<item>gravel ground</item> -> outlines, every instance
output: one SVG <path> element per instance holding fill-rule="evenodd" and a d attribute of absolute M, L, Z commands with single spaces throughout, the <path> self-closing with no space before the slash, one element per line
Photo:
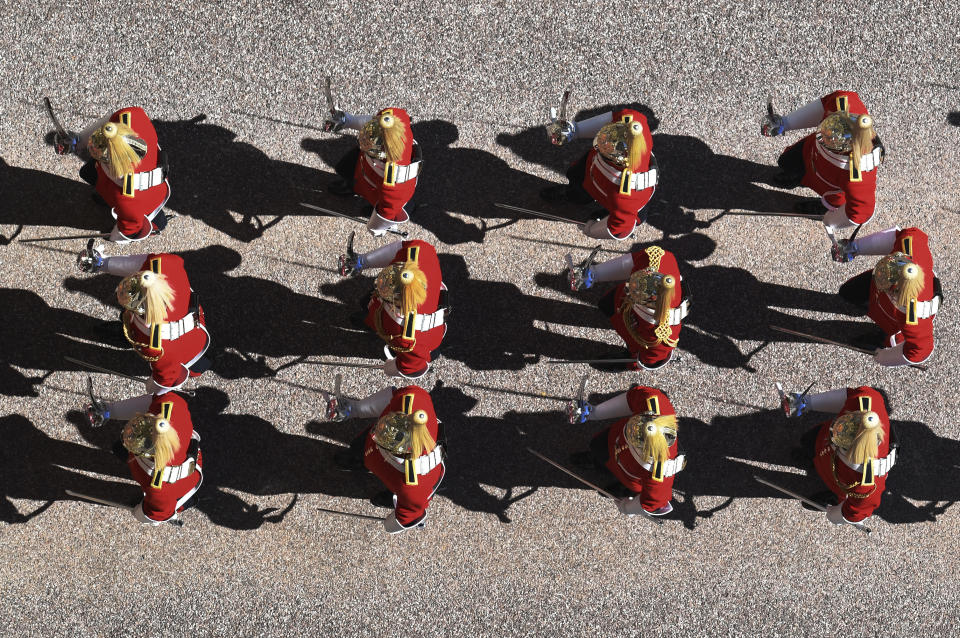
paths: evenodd
<path fill-rule="evenodd" d="M 771 321 L 848 339 L 860 329 L 832 297 L 840 283 L 873 263 L 832 264 L 821 225 L 800 219 L 721 213 L 786 211 L 803 192 L 781 193 L 767 186 L 777 154 L 798 135 L 770 141 L 756 134 L 768 93 L 782 112 L 841 87 L 861 91 L 888 149 L 870 231 L 901 223 L 927 230 L 948 302 L 958 288 L 956 163 L 960 117 L 956 10 L 947 1 L 873 5 L 860 25 L 837 6 L 810 14 L 802 3 L 662 2 L 655 8 L 625 2 L 557 6 L 520 2 L 283 3 L 18 3 L 2 0 L 2 94 L 0 296 L 3 528 L 0 537 L 0 626 L 10 636 L 225 635 L 799 635 L 948 635 L 958 630 L 958 414 L 957 316 L 949 302 L 936 319 L 937 346 L 928 371 L 879 369 L 867 358 L 832 346 L 786 341 L 766 328 Z M 75 158 L 59 158 L 41 142 L 50 127 L 40 105 L 46 94 L 74 128 L 122 105 L 143 105 L 171 156 L 174 222 L 148 249 L 184 253 L 221 354 L 198 385 L 192 409 L 207 460 L 204 499 L 182 527 L 142 528 L 118 510 L 65 499 L 67 488 L 122 500 L 138 494 L 124 467 L 109 454 L 120 424 L 92 430 L 77 419 L 85 374 L 61 360 L 64 353 L 142 375 L 140 359 L 99 343 L 92 329 L 115 317 L 110 278 L 73 272 L 80 240 L 27 245 L 9 239 L 109 229 L 109 217 L 90 201 Z M 331 73 L 340 105 L 359 114 L 392 104 L 408 108 L 427 161 L 413 235 L 436 242 L 456 307 L 444 355 L 426 381 L 451 439 L 448 477 L 424 531 L 388 537 L 377 522 L 325 513 L 319 508 L 383 516 L 368 500 L 378 484 L 332 470 L 331 456 L 366 424 L 325 424 L 317 389 L 331 388 L 336 369 L 297 362 L 298 356 L 374 358 L 379 347 L 345 321 L 370 279 L 339 281 L 331 266 L 353 224 L 299 208 L 300 200 L 358 215 L 361 205 L 325 194 L 334 163 L 354 141 L 321 133 L 323 74 Z M 576 208 L 546 207 L 536 195 L 587 147 L 552 148 L 539 127 L 567 82 L 574 83 L 571 109 L 586 114 L 616 103 L 642 104 L 654 117 L 662 180 L 637 243 L 658 242 L 678 255 L 695 304 L 681 338 L 682 360 L 654 376 L 545 365 L 539 357 L 585 358 L 612 351 L 620 342 L 592 306 L 602 291 L 570 294 L 562 286 L 563 254 L 585 255 L 593 244 L 569 225 L 503 216 L 494 200 L 575 216 Z M 869 537 L 830 524 L 751 480 L 756 470 L 807 493 L 820 488 L 790 462 L 789 449 L 816 418 L 787 422 L 775 407 L 774 379 L 792 389 L 876 385 L 888 389 L 903 448 Z M 586 445 L 595 427 L 567 426 L 561 412 L 584 372 L 598 400 L 639 381 L 663 388 L 678 409 L 689 466 L 675 481 L 677 514 L 661 526 L 621 517 L 608 502 L 522 451 L 528 444 L 561 461 Z M 377 372 L 349 368 L 344 390 L 356 396 L 385 386 Z M 138 392 L 136 383 L 96 374 L 96 386 L 112 399 Z"/>

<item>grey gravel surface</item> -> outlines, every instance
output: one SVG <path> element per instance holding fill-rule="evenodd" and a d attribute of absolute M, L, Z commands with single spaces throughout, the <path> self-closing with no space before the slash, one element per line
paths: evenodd
<path fill-rule="evenodd" d="M 290 3 L 3 2 L 2 75 L 0 253 L 0 409 L 3 501 L 0 546 L 0 634 L 13 636 L 242 635 L 460 636 L 499 635 L 952 635 L 958 631 L 958 465 L 957 324 L 957 159 L 960 101 L 956 12 L 953 3 L 908 1 L 849 8 L 777 1 L 544 4 L 513 2 Z M 78 275 L 72 263 L 83 241 L 25 245 L 9 239 L 110 229 L 111 219 L 90 201 L 75 158 L 59 158 L 41 141 L 50 128 L 40 104 L 46 94 L 73 127 L 125 105 L 142 105 L 154 119 L 173 166 L 171 210 L 180 215 L 148 250 L 184 253 L 221 355 L 195 387 L 194 420 L 204 440 L 207 482 L 184 527 L 142 528 L 124 512 L 65 498 L 64 488 L 130 500 L 139 492 L 110 450 L 120 424 L 92 430 L 77 420 L 85 374 L 61 359 L 65 353 L 140 375 L 146 368 L 133 354 L 109 349 L 90 330 L 115 316 L 110 278 Z M 325 424 L 317 389 L 330 389 L 337 370 L 296 361 L 301 355 L 369 361 L 379 349 L 366 335 L 348 330 L 347 316 L 370 279 L 339 281 L 331 267 L 353 223 L 312 214 L 296 205 L 300 200 L 360 215 L 360 204 L 326 195 L 333 165 L 354 141 L 321 133 L 323 74 L 331 73 L 340 105 L 359 114 L 392 104 L 408 108 L 427 161 L 412 235 L 436 242 L 455 303 L 446 352 L 426 380 L 451 439 L 448 478 L 423 531 L 388 537 L 378 523 L 324 513 L 319 508 L 383 516 L 367 499 L 379 488 L 374 479 L 333 470 L 331 456 L 366 424 Z M 948 301 L 936 320 L 937 349 L 927 371 L 878 369 L 868 358 L 831 346 L 785 341 L 765 329 L 772 320 L 848 339 L 858 332 L 832 296 L 842 281 L 873 263 L 833 264 L 821 224 L 794 218 L 720 214 L 785 210 L 804 192 L 781 193 L 768 186 L 777 153 L 798 137 L 762 139 L 757 132 L 768 93 L 783 112 L 838 88 L 858 90 L 869 105 L 888 150 L 870 230 L 913 224 L 927 230 Z M 539 126 L 567 82 L 574 84 L 571 108 L 583 114 L 617 103 L 643 104 L 656 116 L 655 148 L 664 174 L 637 243 L 657 242 L 678 254 L 695 304 L 680 341 L 681 360 L 653 376 L 543 365 L 542 358 L 588 358 L 620 345 L 592 305 L 600 293 L 569 294 L 562 285 L 562 255 L 593 247 L 570 225 L 504 216 L 493 201 L 577 215 L 575 207 L 548 207 L 536 197 L 586 147 L 552 148 Z M 750 480 L 756 471 L 809 493 L 820 487 L 790 463 L 789 449 L 816 418 L 787 422 L 775 408 L 774 379 L 792 389 L 874 385 L 886 388 L 904 441 L 871 537 L 835 526 Z M 661 526 L 619 516 L 613 505 L 522 451 L 528 444 L 563 462 L 603 425 L 566 426 L 562 406 L 584 372 L 597 399 L 639 382 L 663 388 L 678 409 L 690 466 L 675 481 L 677 514 Z M 343 389 L 356 397 L 384 386 L 376 372 L 349 368 Z M 95 384 L 113 399 L 136 393 L 138 384 L 95 373 Z"/>

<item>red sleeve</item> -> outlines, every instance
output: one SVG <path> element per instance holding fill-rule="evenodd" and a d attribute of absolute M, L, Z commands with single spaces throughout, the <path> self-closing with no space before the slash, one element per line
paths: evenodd
<path fill-rule="evenodd" d="M 634 414 L 645 412 L 653 412 L 660 415 L 675 415 L 674 408 L 666 395 L 658 389 L 644 386 L 635 386 L 628 391 L 627 399 L 629 407 Z"/>
<path fill-rule="evenodd" d="M 845 211 L 847 218 L 858 224 L 863 224 L 870 220 L 875 211 L 876 170 L 862 174 L 862 182 L 847 182 L 844 190 L 846 201 L 846 207 Z"/>
<path fill-rule="evenodd" d="M 857 93 L 852 91 L 837 90 L 821 98 L 821 102 L 824 108 L 825 114 L 836 112 L 842 110 L 843 102 L 845 99 L 848 112 L 859 114 L 868 114 L 867 108 Z"/>

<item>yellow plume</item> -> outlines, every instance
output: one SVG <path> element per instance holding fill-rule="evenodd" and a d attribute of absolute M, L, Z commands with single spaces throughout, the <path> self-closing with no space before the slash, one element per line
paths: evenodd
<path fill-rule="evenodd" d="M 411 312 L 416 312 L 421 304 L 425 302 L 427 291 L 427 279 L 425 274 L 419 267 L 415 261 L 406 261 L 400 274 L 400 281 L 403 287 L 402 298 L 402 312 L 405 315 Z"/>
<path fill-rule="evenodd" d="M 404 122 L 392 114 L 385 113 L 380 116 L 379 121 L 382 131 L 385 154 L 390 162 L 398 162 L 402 160 L 407 140 L 407 131 Z"/>
<path fill-rule="evenodd" d="M 876 134 L 873 125 L 873 119 L 868 115 L 861 115 L 856 120 L 853 127 L 851 145 L 851 159 L 855 166 L 859 168 L 862 156 L 870 153 L 873 149 L 873 140 Z"/>
<path fill-rule="evenodd" d="M 93 134 L 94 144 L 103 150 L 107 156 L 107 167 L 112 176 L 117 179 L 134 172 L 146 150 L 145 144 L 140 140 L 135 131 L 125 124 L 116 122 L 107 122 Z M 131 144 L 131 140 L 140 152 Z"/>
<path fill-rule="evenodd" d="M 665 462 L 669 457 L 669 445 L 666 440 L 664 431 L 669 430 L 674 435 L 677 430 L 677 421 L 675 415 L 661 415 L 645 423 L 644 438 L 640 453 L 642 459 L 652 459 L 656 461 Z"/>
<path fill-rule="evenodd" d="M 154 429 L 153 427 L 152 436 L 154 443 L 154 464 L 155 470 L 162 469 L 168 465 L 180 448 L 180 441 L 178 435 L 169 422 L 156 415 L 149 415 L 155 418 Z"/>
<path fill-rule="evenodd" d="M 164 322 L 168 311 L 172 309 L 175 295 L 164 274 L 157 274 L 150 271 L 145 271 L 132 276 L 139 277 L 139 283 L 143 290 L 146 311 L 145 320 L 149 325 L 158 324 Z"/>
<path fill-rule="evenodd" d="M 655 317 L 658 324 L 664 324 L 668 323 L 669 315 L 675 295 L 676 279 L 669 275 L 662 278 L 657 295 Z"/>
<path fill-rule="evenodd" d="M 865 410 L 862 414 L 859 430 L 847 456 L 850 461 L 857 464 L 864 464 L 867 460 L 877 458 L 879 443 L 884 439 L 884 433 L 879 416 L 874 412 Z"/>
<path fill-rule="evenodd" d="M 629 124 L 629 143 L 628 166 L 629 170 L 634 172 L 638 169 L 641 159 L 647 150 L 646 143 L 643 133 L 643 127 L 640 122 L 634 121 Z"/>
<path fill-rule="evenodd" d="M 917 264 L 907 264 L 902 267 L 898 295 L 898 305 L 906 308 L 911 300 L 916 300 L 924 287 L 925 279 L 925 275 L 923 269 Z"/>
<path fill-rule="evenodd" d="M 427 427 L 428 416 L 425 410 L 418 410 L 410 416 L 413 423 L 410 433 L 411 458 L 415 459 L 433 450 L 436 444 Z"/>

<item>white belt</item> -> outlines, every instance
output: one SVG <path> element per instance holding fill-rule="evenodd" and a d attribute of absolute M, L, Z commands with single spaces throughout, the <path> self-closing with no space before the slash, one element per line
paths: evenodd
<path fill-rule="evenodd" d="M 172 341 L 177 339 L 192 330 L 199 325 L 195 317 L 195 313 L 190 313 L 181 319 L 175 322 L 166 322 L 161 325 L 161 339 L 167 341 Z M 146 335 L 151 335 L 151 326 L 143 321 L 140 316 L 134 315 L 134 322 Z"/>
<path fill-rule="evenodd" d="M 680 453 L 676 458 L 665 461 L 662 465 L 663 473 L 663 477 L 673 476 L 685 468 L 685 455 Z M 645 469 L 652 472 L 653 466 L 652 462 L 639 463 Z"/>
<path fill-rule="evenodd" d="M 668 322 L 670 326 L 680 325 L 682 321 L 689 313 L 689 299 L 684 299 L 680 306 L 671 309 L 668 318 Z M 633 304 L 634 312 L 638 317 L 651 324 L 656 324 L 657 322 L 654 316 L 655 310 L 639 304 Z"/>
<path fill-rule="evenodd" d="M 642 173 L 632 173 L 630 177 L 629 184 L 631 190 L 642 190 L 653 187 L 657 184 L 657 169 L 651 169 Z M 598 153 L 594 156 L 593 165 L 599 169 L 603 175 L 611 181 L 619 186 L 621 182 L 622 171 L 606 163 Z"/>
<path fill-rule="evenodd" d="M 832 164 L 841 169 L 847 169 L 849 165 L 850 156 L 846 154 L 839 154 L 832 151 L 823 146 L 818 140 L 816 148 L 819 154 Z M 873 170 L 880 165 L 882 157 L 881 147 L 876 147 L 869 154 L 861 156 L 860 168 L 861 172 L 868 172 Z"/>
<path fill-rule="evenodd" d="M 394 164 L 395 170 L 395 178 L 394 183 L 397 184 L 406 182 L 416 178 L 420 171 L 422 162 L 417 161 L 407 165 Z M 385 169 L 385 162 L 373 159 L 367 155 L 363 155 L 368 164 L 379 176 L 383 177 Z"/>
<path fill-rule="evenodd" d="M 188 458 L 185 462 L 177 466 L 168 466 L 164 468 L 162 476 L 162 482 L 169 483 L 174 483 L 193 474 L 196 469 L 196 461 L 192 458 Z M 145 460 L 141 457 L 137 455 L 136 460 L 145 473 L 152 477 L 154 470 L 154 464 Z"/>
<path fill-rule="evenodd" d="M 164 183 L 164 179 L 162 167 L 157 167 L 151 171 L 136 173 L 133 174 L 133 187 L 135 191 L 143 191 L 158 185 Z M 123 188 L 124 177 L 116 178 L 104 172 L 117 186 Z"/>
<path fill-rule="evenodd" d="M 421 332 L 427 331 L 444 324 L 444 308 L 441 308 L 430 314 L 417 314 L 414 327 L 416 331 Z M 397 308 L 391 304 L 384 303 L 383 306 L 386 313 L 396 324 L 402 326 L 405 319 L 404 314 L 397 314 Z"/>
<path fill-rule="evenodd" d="M 443 457 L 442 449 L 440 445 L 436 445 L 430 453 L 422 455 L 414 461 L 414 467 L 417 475 L 426 475 L 443 462 Z M 387 452 L 382 448 L 378 446 L 378 450 L 385 461 L 397 470 L 403 472 L 405 459 L 393 455 Z"/>
<path fill-rule="evenodd" d="M 926 319 L 935 316 L 938 311 L 940 303 L 940 296 L 935 296 L 932 300 L 923 302 L 918 302 L 916 307 L 917 317 L 919 319 Z M 906 314 L 906 309 L 898 306 L 898 310 Z"/>
<path fill-rule="evenodd" d="M 896 460 L 896 449 L 892 449 L 885 458 L 879 459 L 872 459 L 874 472 L 873 473 L 874 476 L 885 476 L 895 464 Z M 838 453 L 837 455 L 843 463 L 853 470 L 858 472 L 862 472 L 863 465 L 850 462 L 843 454 Z"/>

